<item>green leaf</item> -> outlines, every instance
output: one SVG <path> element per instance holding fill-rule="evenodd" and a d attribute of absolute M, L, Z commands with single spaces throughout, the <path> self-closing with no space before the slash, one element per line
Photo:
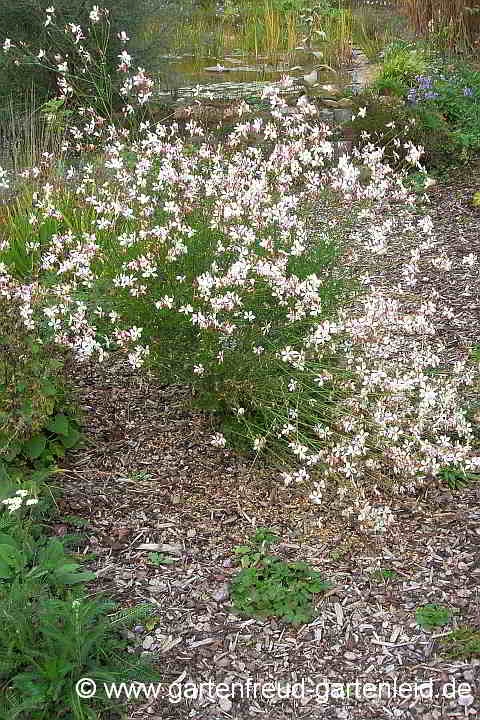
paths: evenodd
<path fill-rule="evenodd" d="M 68 418 L 63 414 L 57 414 L 46 426 L 49 431 L 63 436 L 68 436 L 70 433 L 70 426 Z"/>
<path fill-rule="evenodd" d="M 48 379 L 44 379 L 41 386 L 43 394 L 49 397 L 53 397 L 57 395 L 58 391 L 57 387 L 55 385 L 52 381 Z"/>
<path fill-rule="evenodd" d="M 23 445 L 23 451 L 26 456 L 31 459 L 35 459 L 41 456 L 46 447 L 47 442 L 46 437 L 42 434 L 40 434 L 35 436 L 28 441 Z"/>
<path fill-rule="evenodd" d="M 25 565 L 26 559 L 22 552 L 10 545 L 0 545 L 0 578 L 8 579 L 21 570 Z"/>
<path fill-rule="evenodd" d="M 74 428 L 70 428 L 68 435 L 64 437 L 62 436 L 59 438 L 61 442 L 66 449 L 70 449 L 76 446 L 80 440 L 81 436 L 80 432 Z"/>

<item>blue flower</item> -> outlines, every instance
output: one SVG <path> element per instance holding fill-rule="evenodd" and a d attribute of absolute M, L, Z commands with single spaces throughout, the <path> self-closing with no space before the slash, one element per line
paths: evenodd
<path fill-rule="evenodd" d="M 472 97 L 474 94 L 474 92 L 472 88 L 468 87 L 464 87 L 463 91 L 463 95 L 466 97 Z"/>

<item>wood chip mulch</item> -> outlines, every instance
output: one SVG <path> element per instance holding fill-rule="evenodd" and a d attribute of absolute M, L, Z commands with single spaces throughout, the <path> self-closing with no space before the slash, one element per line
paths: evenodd
<path fill-rule="evenodd" d="M 85 540 L 78 552 L 95 554 L 87 564 L 98 573 L 92 591 L 103 591 L 127 607 L 149 601 L 154 607 L 153 616 L 128 632 L 129 653 L 147 653 L 159 667 L 165 687 L 156 700 L 143 701 L 127 710 L 132 720 L 142 718 L 207 720 L 261 718 L 270 720 L 391 718 L 435 720 L 476 716 L 480 705 L 480 659 L 449 661 L 442 649 L 442 637 L 456 626 L 480 627 L 480 486 L 457 491 L 431 489 L 418 499 L 406 499 L 393 508 L 397 522 L 380 537 L 367 536 L 340 517 L 319 515 L 319 508 L 307 501 L 300 489 L 284 488 L 274 472 L 228 450 L 209 445 L 214 428 L 208 416 L 190 409 L 188 390 L 136 375 L 120 363 L 107 369 L 78 370 L 77 383 L 86 437 L 85 446 L 75 453 L 61 476 L 60 517 L 54 531 L 60 534 L 71 530 L 69 515 L 85 519 Z M 309 561 L 332 585 L 332 589 L 318 599 L 316 620 L 296 628 L 274 620 L 244 619 L 230 608 L 229 582 L 238 570 L 234 550 L 260 526 L 273 528 L 282 540 L 273 550 L 284 558 Z M 429 211 L 448 251 L 480 254 L 479 211 L 471 206 L 471 195 L 480 188 L 480 172 L 448 186 L 440 184 L 431 190 Z M 184 674 L 183 681 L 226 683 L 306 682 L 304 697 L 242 697 L 238 689 L 228 697 L 205 697 L 174 704 L 168 696 L 168 685 Z M 433 698 L 389 696 L 386 690 L 374 699 L 333 697 L 322 703 L 308 689 L 328 679 L 332 683 L 419 683 L 433 680 Z M 475 288 L 457 288 L 454 276 L 425 279 L 450 301 L 458 295 L 465 317 L 451 342 L 472 343 L 478 330 L 479 295 Z M 415 609 L 426 603 L 441 603 L 454 611 L 451 624 L 426 632 L 415 623 Z M 460 698 L 443 697 L 443 688 L 452 681 L 468 683 L 472 692 Z M 172 564 L 154 566 L 149 559 L 150 550 L 171 557 Z M 391 578 L 382 580 L 380 571 L 391 570 Z"/>

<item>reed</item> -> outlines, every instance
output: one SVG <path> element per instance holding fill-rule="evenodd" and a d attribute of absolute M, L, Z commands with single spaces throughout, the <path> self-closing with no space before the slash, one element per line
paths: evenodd
<path fill-rule="evenodd" d="M 277 59 L 280 53 L 293 51 L 299 41 L 298 35 L 299 13 L 295 10 L 283 11 L 276 6 L 274 0 L 261 0 L 257 3 L 249 2 L 239 9 L 221 14 L 207 13 L 200 11 L 196 13 L 186 22 L 179 25 L 177 29 L 175 44 L 178 49 L 186 49 L 197 57 L 219 57 L 239 48 L 245 53 L 257 56 L 262 55 L 272 60 Z"/>
<path fill-rule="evenodd" d="M 334 9 L 314 11 L 312 15 L 311 29 L 312 35 L 318 43 L 323 55 L 323 62 L 333 67 L 339 67 L 346 64 L 351 60 L 352 54 L 353 16 L 351 9 L 346 8 Z"/>
<path fill-rule="evenodd" d="M 480 15 L 477 8 L 473 7 L 464 0 L 402 0 L 402 5 L 412 27 L 417 35 L 430 37 L 450 51 L 466 50 L 478 47 L 480 39 Z"/>
<path fill-rule="evenodd" d="M 59 104 L 54 101 L 39 105 L 33 88 L 22 105 L 15 103 L 11 97 L 7 106 L 4 110 L 0 122 L 0 151 L 1 157 L 0 164 L 6 165 L 17 173 L 23 169 L 45 165 L 46 157 L 58 158 L 61 153 L 61 148 L 65 135 L 65 125 L 66 115 Z"/>

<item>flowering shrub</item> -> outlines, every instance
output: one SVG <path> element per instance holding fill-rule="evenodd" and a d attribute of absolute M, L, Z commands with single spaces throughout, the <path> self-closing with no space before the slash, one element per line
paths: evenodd
<path fill-rule="evenodd" d="M 135 107 L 144 105 L 151 94 L 152 82 L 145 74 L 143 68 L 132 69 L 132 58 L 125 48 L 129 38 L 124 30 L 114 35 L 110 20 L 109 10 L 95 5 L 86 13 L 84 25 L 68 21 L 69 12 L 65 18 L 61 10 L 52 5 L 46 8 L 38 36 L 29 39 L 7 37 L 2 41 L 3 53 L 2 64 L 6 69 L 17 68 L 21 71 L 36 69 L 41 79 L 47 77 L 53 86 L 48 94 L 57 93 L 57 100 L 62 100 L 65 107 L 83 108 L 81 113 L 89 129 L 90 136 L 94 137 L 99 126 L 123 106 L 125 112 L 133 113 Z M 33 12 L 35 17 L 39 11 L 36 7 Z M 12 31 L 17 32 L 17 28 L 13 26 Z"/>
<path fill-rule="evenodd" d="M 337 160 L 329 129 L 317 121 L 316 108 L 302 97 L 292 112 L 275 88 L 269 88 L 270 117 L 250 117 L 245 103 L 239 107 L 239 122 L 225 139 L 208 140 L 200 124 L 190 119 L 183 128 L 143 121 L 133 139 L 125 126 L 92 127 L 105 140 L 94 161 L 72 166 L 46 184 L 39 184 L 41 168 L 25 171 L 23 181 L 36 186 L 30 202 L 19 206 L 23 252 L 29 260 L 21 274 L 8 235 L 3 242 L 0 293 L 21 303 L 21 315 L 32 332 L 48 331 L 52 342 L 73 352 L 79 360 L 107 360 L 111 351 L 122 350 L 135 370 L 146 364 L 166 378 L 190 382 L 198 402 L 218 412 L 225 426 L 211 441 L 221 447 L 231 438 L 242 438 L 251 451 L 269 453 L 282 466 L 281 481 L 308 483 L 314 503 L 337 498 L 342 512 L 356 515 L 363 524 L 380 530 L 393 519 L 388 506 L 374 504 L 378 486 L 399 493 L 415 491 L 425 479 L 451 464 L 472 472 L 480 463 L 472 451 L 472 429 L 462 409 L 464 393 L 475 376 L 462 360 L 449 372 L 443 363 L 443 347 L 435 332 L 438 318 L 451 311 L 430 301 L 411 301 L 417 279 L 426 266 L 448 269 L 452 263 L 437 246 L 429 217 L 418 218 L 401 172 L 385 162 L 384 150 L 365 139 L 364 148 Z M 391 243 L 413 249 L 398 271 L 398 287 L 384 287 L 368 277 L 391 251 Z M 421 170 L 422 150 L 406 139 L 393 139 L 407 164 Z M 88 128 L 82 128 L 78 142 L 88 142 Z M 474 272 L 475 258 L 461 272 Z M 11 180 L 4 171 L 4 187 Z"/>

